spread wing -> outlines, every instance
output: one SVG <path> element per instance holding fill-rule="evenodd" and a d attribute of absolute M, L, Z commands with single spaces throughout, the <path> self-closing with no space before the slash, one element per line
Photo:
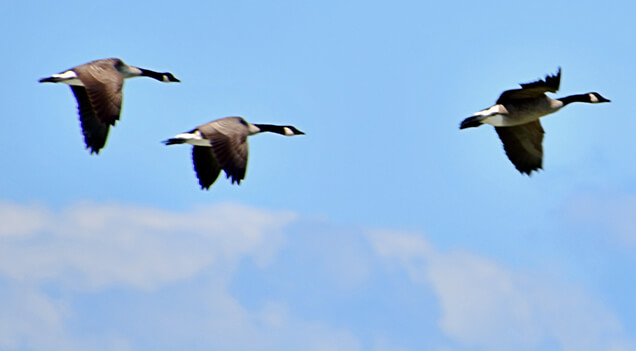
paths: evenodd
<path fill-rule="evenodd" d="M 73 69 L 84 86 L 87 94 L 94 109 L 96 118 L 103 123 L 113 125 L 119 119 L 122 101 L 122 88 L 124 79 L 120 72 L 116 69 L 113 60 L 103 60 L 99 62 L 95 62 L 78 66 Z"/>
<path fill-rule="evenodd" d="M 532 171 L 535 171 L 542 168 L 542 158 L 543 156 L 542 143 L 544 132 L 539 120 L 525 124 L 511 127 L 495 127 L 497 133 L 503 144 L 505 152 L 509 159 L 515 166 L 518 171 L 530 175 Z"/>
<path fill-rule="evenodd" d="M 221 167 L 216 159 L 212 148 L 203 146 L 194 146 L 192 150 L 192 157 L 195 171 L 202 189 L 208 189 L 215 181 L 220 173 Z"/>
<path fill-rule="evenodd" d="M 248 134 L 247 127 L 240 123 L 235 118 L 227 118 L 214 121 L 199 127 L 198 130 L 202 133 L 204 137 L 210 141 L 217 161 L 225 172 L 227 177 L 231 179 L 232 183 L 236 182 L 238 185 L 245 176 L 247 162 L 248 152 L 247 138 Z"/>
<path fill-rule="evenodd" d="M 109 124 L 102 123 L 96 116 L 85 88 L 80 86 L 70 86 L 78 103 L 78 109 L 82 131 L 84 136 L 84 140 L 87 148 L 90 148 L 90 153 L 99 153 L 100 149 L 104 147 L 109 131 Z"/>
<path fill-rule="evenodd" d="M 560 67 L 556 75 L 547 75 L 545 79 L 529 83 L 520 84 L 522 88 L 520 89 L 515 89 L 504 91 L 500 96 L 496 103 L 505 103 L 511 100 L 533 99 L 541 96 L 548 92 L 552 92 L 553 93 L 558 91 L 560 85 L 561 73 L 561 69 Z"/>

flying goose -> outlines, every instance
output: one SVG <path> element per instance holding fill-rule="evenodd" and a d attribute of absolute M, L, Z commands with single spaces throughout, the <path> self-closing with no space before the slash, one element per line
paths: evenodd
<path fill-rule="evenodd" d="M 485 124 L 493 125 L 503 144 L 505 152 L 518 171 L 529 175 L 534 171 L 542 168 L 542 159 L 543 155 L 542 142 L 544 133 L 539 118 L 557 111 L 572 102 L 600 103 L 611 101 L 594 92 L 568 96 L 561 98 L 553 99 L 545 95 L 546 92 L 556 93 L 559 88 L 561 75 L 561 67 L 555 75 L 547 75 L 545 79 L 519 85 L 523 88 L 504 91 L 493 106 L 477 112 L 472 116 L 463 120 L 460 125 L 460 129 L 475 127 Z"/>
<path fill-rule="evenodd" d="M 226 177 L 231 179 L 232 184 L 236 183 L 240 185 L 245 176 L 248 153 L 247 137 L 262 132 L 270 132 L 288 136 L 301 135 L 306 134 L 292 126 L 284 126 L 264 124 L 251 124 L 241 117 L 226 117 L 201 125 L 186 133 L 179 134 L 162 142 L 167 145 L 187 143 L 193 145 L 192 156 L 195 171 L 201 188 L 208 190 L 218 177 L 222 168 L 225 172 Z"/>
<path fill-rule="evenodd" d="M 122 99 L 122 87 L 125 78 L 144 76 L 150 77 L 162 82 L 181 82 L 170 73 L 160 73 L 149 70 L 128 65 L 118 58 L 110 58 L 97 60 L 80 65 L 60 73 L 39 80 L 40 83 L 48 82 L 57 83 L 64 83 L 70 85 L 77 101 L 80 120 L 85 142 L 86 148 L 90 148 L 90 152 L 98 154 L 105 144 L 110 126 L 114 126 L 120 115 Z"/>

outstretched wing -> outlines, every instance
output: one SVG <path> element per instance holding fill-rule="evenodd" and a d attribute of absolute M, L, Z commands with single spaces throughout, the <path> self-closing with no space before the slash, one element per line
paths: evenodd
<path fill-rule="evenodd" d="M 192 157 L 195 171 L 202 189 L 208 189 L 215 181 L 220 173 L 221 167 L 216 159 L 213 151 L 211 147 L 199 146 L 193 146 L 192 153 Z"/>
<path fill-rule="evenodd" d="M 84 140 L 87 148 L 89 148 L 91 153 L 99 153 L 100 149 L 104 147 L 109 131 L 109 124 L 103 123 L 97 118 L 85 88 L 80 86 L 70 86 L 78 103 L 78 109 L 82 131 L 84 136 Z"/>
<path fill-rule="evenodd" d="M 197 128 L 203 135 L 207 139 L 211 142 L 215 157 L 225 172 L 227 177 L 231 179 L 232 183 L 239 183 L 245 176 L 248 154 L 248 149 L 247 138 L 248 134 L 247 127 L 239 123 L 233 118 L 227 118 L 214 121 L 210 123 L 200 126 Z"/>
<path fill-rule="evenodd" d="M 543 156 L 542 143 L 544 132 L 539 120 L 525 124 L 511 127 L 495 127 L 497 133 L 503 144 L 505 152 L 509 159 L 515 166 L 519 172 L 530 175 L 532 171 L 536 171 L 542 168 L 542 158 Z"/>
<path fill-rule="evenodd" d="M 522 88 L 520 89 L 515 89 L 504 91 L 500 96 L 496 103 L 504 103 L 513 100 L 533 99 L 541 96 L 548 92 L 552 92 L 553 93 L 558 91 L 560 85 L 561 73 L 561 69 L 560 67 L 556 75 L 547 75 L 545 79 L 529 83 L 520 84 Z"/>
<path fill-rule="evenodd" d="M 105 124 L 114 125 L 119 118 L 121 109 L 122 99 L 122 88 L 124 79 L 120 72 L 115 68 L 115 60 L 103 60 L 78 66 L 73 69 L 84 86 L 94 110 L 96 118 Z"/>

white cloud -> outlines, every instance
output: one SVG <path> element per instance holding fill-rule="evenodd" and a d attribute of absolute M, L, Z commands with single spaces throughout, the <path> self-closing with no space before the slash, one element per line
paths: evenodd
<path fill-rule="evenodd" d="M 231 268 L 240 257 L 249 256 L 262 265 L 266 265 L 281 243 L 282 237 L 280 230 L 295 218 L 290 212 L 269 213 L 235 205 L 225 205 L 202 208 L 186 213 L 178 213 L 143 207 L 112 205 L 99 205 L 86 203 L 73 206 L 58 214 L 54 214 L 40 208 L 32 209 L 25 206 L 13 206 L 6 204 L 0 207 L 0 216 L 35 224 L 28 226 L 19 226 L 11 221 L 4 233 L 10 233 L 13 228 L 19 235 L 6 234 L 0 249 L 0 273 L 17 280 L 34 282 L 64 280 L 79 289 L 95 289 L 114 284 L 121 284 L 144 289 L 153 289 L 163 284 L 190 277 L 209 265 L 218 264 Z"/>
<path fill-rule="evenodd" d="M 259 342 L 260 346 L 265 346 L 262 350 L 277 350 L 281 349 L 290 350 L 298 350 L 327 351 L 331 350 L 335 351 L 344 350 L 352 351 L 361 350 L 360 344 L 352 334 L 345 330 L 339 330 L 321 323 L 303 321 L 291 316 L 288 308 L 285 303 L 280 302 L 278 303 L 267 303 L 256 315 L 258 324 L 262 326 L 259 332 L 259 338 L 264 342 Z M 254 350 L 256 345 L 251 345 L 248 349 Z"/>
<path fill-rule="evenodd" d="M 249 285 L 259 302 L 250 304 L 237 298 L 231 287 L 240 263 L 249 260 L 260 270 L 257 274 L 276 275 L 282 249 L 293 250 L 305 259 L 287 276 L 297 278 L 298 292 L 303 292 L 303 285 L 335 292 L 329 296 L 338 300 L 338 308 L 347 308 L 347 302 L 339 293 L 372 305 L 376 299 L 368 287 L 380 286 L 391 294 L 385 275 L 402 269 L 406 274 L 391 275 L 392 281 L 407 282 L 396 295 L 408 301 L 419 298 L 407 295 L 430 290 L 439 309 L 437 330 L 421 330 L 439 336 L 430 344 L 440 350 L 519 350 L 552 349 L 566 351 L 625 351 L 633 349 L 634 341 L 626 339 L 620 321 L 604 306 L 578 286 L 561 283 L 554 275 L 511 269 L 492 259 L 469 252 L 440 252 L 419 234 L 390 231 L 372 231 L 367 235 L 359 235 L 359 229 L 351 230 L 325 225 L 292 240 L 285 226 L 297 222 L 295 213 L 259 210 L 232 204 L 210 206 L 179 212 L 146 207 L 83 203 L 56 212 L 41 206 L 28 206 L 5 203 L 0 206 L 0 218 L 8 223 L 0 232 L 0 300 L 3 304 L 0 316 L 0 349 L 129 350 L 148 348 L 158 350 L 179 349 L 186 340 L 201 348 L 265 350 L 405 350 L 413 345 L 396 337 L 391 331 L 361 328 L 334 320 L 311 320 L 304 317 L 294 302 L 275 295 L 259 295 L 259 289 L 269 286 Z M 102 332 L 99 324 L 87 333 L 78 332 L 74 324 L 82 324 L 83 318 L 98 317 L 90 310 L 83 310 L 77 299 L 98 300 L 114 290 L 128 297 L 120 307 L 125 315 L 105 322 L 108 327 Z M 128 318 L 143 326 L 132 335 L 117 323 L 126 323 Z M 429 315 L 420 317 L 408 310 L 409 323 L 434 318 Z M 372 338 L 362 341 L 348 327 Z M 307 276 L 294 276 L 303 271 L 312 272 Z M 310 303 L 320 306 L 326 302 L 317 300 Z M 391 311 L 393 319 L 400 311 Z M 311 278 L 312 284 L 302 284 Z"/>
<path fill-rule="evenodd" d="M 0 278 L 0 350 L 26 349 L 31 350 L 62 350 L 71 351 L 90 350 L 127 351 L 131 350 L 130 344 L 124 337 L 117 335 L 107 335 L 97 336 L 89 340 L 71 335 L 67 324 L 69 320 L 73 319 L 73 313 L 70 302 L 60 297 L 51 297 L 36 287 L 28 284 L 8 284 L 4 287 Z"/>
<path fill-rule="evenodd" d="M 10 236 L 15 237 L 28 235 L 36 232 L 46 227 L 47 223 L 51 221 L 49 211 L 44 207 L 37 205 L 26 206 L 13 204 L 5 202 L 0 202 L 0 223 L 3 223 L 0 227 L 0 238 Z"/>
<path fill-rule="evenodd" d="M 615 316 L 578 287 L 563 284 L 546 275 L 525 273 L 508 269 L 488 258 L 464 252 L 443 253 L 435 251 L 421 236 L 384 231 L 379 231 L 369 234 L 377 252 L 386 259 L 398 263 L 416 283 L 430 284 L 438 298 L 441 308 L 439 326 L 446 335 L 464 345 L 487 350 L 530 350 L 543 349 L 547 345 L 558 345 L 557 349 L 567 351 L 586 351 L 611 350 L 614 344 L 620 344 L 623 329 Z"/>
<path fill-rule="evenodd" d="M 302 320 L 291 314 L 285 302 L 268 302 L 261 308 L 249 310 L 230 293 L 230 282 L 241 260 L 250 259 L 260 268 L 266 268 L 276 256 L 284 240 L 282 229 L 296 219 L 294 213 L 265 211 L 231 204 L 204 207 L 181 213 L 145 207 L 84 203 L 69 207 L 58 213 L 39 206 L 35 207 L 7 203 L 0 205 L 0 216 L 7 224 L 0 233 L 0 285 L 9 287 L 0 291 L 2 310 L 0 314 L 0 349 L 115 350 L 134 350 L 142 338 L 159 349 L 179 348 L 180 340 L 198 340 L 217 349 L 282 350 L 360 350 L 359 343 L 351 333 L 320 322 Z M 145 294 L 150 298 L 161 298 L 164 289 L 171 289 L 183 299 L 173 304 L 152 304 L 152 310 L 130 315 L 145 326 L 140 333 L 149 335 L 133 337 L 124 329 L 108 324 L 107 331 L 79 334 L 69 325 L 88 314 L 93 318 L 99 318 L 90 312 L 74 309 L 74 297 L 89 297 L 114 288 L 123 289 L 134 295 Z M 202 291 L 190 292 L 179 287 L 179 282 L 207 281 Z M 51 285 L 61 292 L 61 296 L 46 293 L 46 287 Z"/>
<path fill-rule="evenodd" d="M 63 318 L 69 314 L 63 302 L 53 300 L 34 289 L 22 286 L 13 286 L 0 289 L 0 298 L 2 309 L 0 316 L 0 349 L 4 350 L 18 348 L 23 344 L 29 348 L 38 349 L 68 349 L 69 345 L 64 336 Z"/>

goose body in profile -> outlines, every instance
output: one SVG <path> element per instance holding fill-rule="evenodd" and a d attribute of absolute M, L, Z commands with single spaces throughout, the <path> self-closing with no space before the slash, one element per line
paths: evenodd
<path fill-rule="evenodd" d="M 540 123 L 539 118 L 555 112 L 572 102 L 601 103 L 611 101 L 594 92 L 568 96 L 563 98 L 553 99 L 547 96 L 547 92 L 555 93 L 559 90 L 561 75 L 560 67 L 556 75 L 547 75 L 545 79 L 529 83 L 521 84 L 521 89 L 515 89 L 504 91 L 494 105 L 488 108 L 477 112 L 472 116 L 463 120 L 460 125 L 460 129 L 475 127 L 485 124 L 493 125 L 503 144 L 505 152 L 518 171 L 527 175 L 542 168 L 543 151 L 542 146 L 544 131 Z"/>
<path fill-rule="evenodd" d="M 122 90 L 124 79 L 134 77 L 143 76 L 150 77 L 162 82 L 181 82 L 170 73 L 161 73 L 125 64 L 120 58 L 109 58 L 92 61 L 72 68 L 63 72 L 39 80 L 40 83 L 48 82 L 69 84 L 77 101 L 80 120 L 86 146 L 93 153 L 98 153 L 104 147 L 108 134 L 110 126 L 114 126 L 120 115 L 122 100 Z"/>
<path fill-rule="evenodd" d="M 247 136 L 265 132 L 270 132 L 288 136 L 301 135 L 306 134 L 292 126 L 284 126 L 264 124 L 251 124 L 241 117 L 225 117 L 199 126 L 188 132 L 179 134 L 162 142 L 167 145 L 187 143 L 193 145 L 192 156 L 194 167 L 201 188 L 208 190 L 218 177 L 222 168 L 231 182 L 239 184 L 244 179 L 247 165 L 248 151 Z"/>

